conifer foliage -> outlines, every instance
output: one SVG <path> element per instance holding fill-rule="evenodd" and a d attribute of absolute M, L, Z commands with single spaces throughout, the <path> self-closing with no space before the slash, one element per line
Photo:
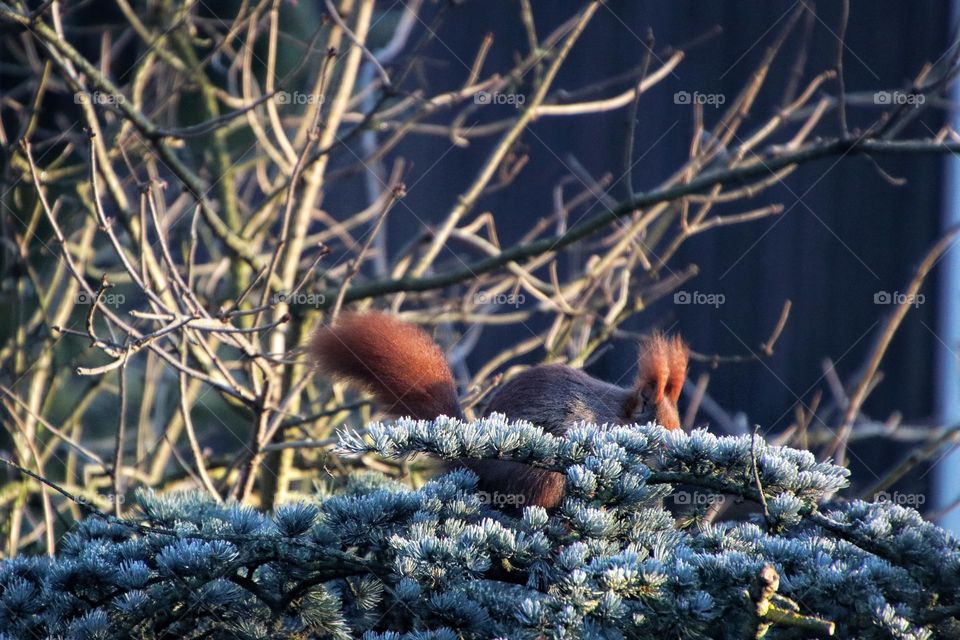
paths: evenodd
<path fill-rule="evenodd" d="M 804 638 L 808 637 L 907 638 L 955 637 L 960 603 L 960 543 L 912 510 L 887 503 L 824 502 L 847 484 L 847 469 L 817 461 L 809 452 L 767 445 L 759 438 L 668 432 L 655 425 L 623 427 L 577 426 L 561 438 L 497 415 L 473 422 L 401 420 L 341 434 L 340 453 L 403 456 L 420 452 L 446 458 L 507 458 L 566 472 L 568 497 L 554 513 L 538 507 L 501 511 L 490 497 L 475 491 L 476 477 L 466 469 L 446 473 L 417 490 L 373 474 L 352 477 L 334 494 L 279 507 L 272 516 L 238 504 L 218 504 L 200 493 L 138 494 L 140 518 L 122 521 L 102 514 L 87 518 L 62 540 L 57 558 L 19 557 L 0 563 L 0 638 L 364 638 L 389 640 L 438 638 Z M 704 523 L 696 518 L 678 520 L 662 505 L 679 491 L 736 496 L 759 505 L 751 522 Z"/>

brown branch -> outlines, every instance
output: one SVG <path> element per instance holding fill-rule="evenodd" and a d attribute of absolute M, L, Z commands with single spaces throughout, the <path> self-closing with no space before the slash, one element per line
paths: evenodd
<path fill-rule="evenodd" d="M 921 140 L 887 141 L 857 138 L 841 138 L 814 143 L 783 153 L 773 152 L 761 161 L 747 161 L 733 168 L 721 168 L 704 173 L 687 183 L 665 187 L 643 194 L 584 220 L 563 233 L 507 248 L 498 255 L 476 261 L 463 267 L 450 269 L 441 275 L 422 277 L 408 277 L 376 281 L 355 285 L 344 294 L 344 303 L 401 292 L 427 291 L 466 281 L 501 268 L 507 263 L 558 251 L 596 233 L 624 216 L 658 203 L 674 201 L 687 195 L 703 191 L 717 184 L 725 184 L 764 175 L 788 166 L 807 163 L 831 156 L 843 157 L 865 153 L 877 155 L 903 155 L 960 153 L 960 142 L 937 142 Z M 320 307 L 329 306 L 335 298 L 336 291 L 326 291 L 326 295 L 331 302 Z"/>
<path fill-rule="evenodd" d="M 852 392 L 835 439 L 823 456 L 828 457 L 835 455 L 839 465 L 845 460 L 846 443 L 855 420 L 868 394 L 870 386 L 893 337 L 915 300 L 917 295 L 929 272 L 939 261 L 942 256 L 951 246 L 960 233 L 960 225 L 948 230 L 929 250 L 917 268 L 900 301 L 890 312 L 879 332 L 872 348 L 865 368 Z"/>

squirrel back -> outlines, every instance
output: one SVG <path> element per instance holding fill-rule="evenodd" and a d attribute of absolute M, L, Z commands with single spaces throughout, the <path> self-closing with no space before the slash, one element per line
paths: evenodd
<path fill-rule="evenodd" d="M 513 419 L 526 419 L 554 434 L 563 434 L 574 422 L 587 422 L 601 425 L 655 422 L 669 429 L 678 429 L 680 425 L 676 404 L 686 375 L 687 355 L 682 343 L 655 335 L 644 342 L 641 349 L 639 378 L 631 388 L 624 388 L 596 379 L 585 372 L 562 364 L 541 365 L 525 370 L 501 387 L 494 395 L 487 406 L 484 414 L 501 413 Z"/>

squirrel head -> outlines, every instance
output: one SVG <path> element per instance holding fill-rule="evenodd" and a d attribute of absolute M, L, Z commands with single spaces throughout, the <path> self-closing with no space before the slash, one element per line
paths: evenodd
<path fill-rule="evenodd" d="M 689 349 L 679 336 L 668 337 L 656 332 L 641 342 L 639 354 L 639 371 L 637 380 L 625 410 L 625 418 L 632 422 L 641 423 L 653 421 L 671 430 L 681 428 L 677 404 L 687 372 Z"/>

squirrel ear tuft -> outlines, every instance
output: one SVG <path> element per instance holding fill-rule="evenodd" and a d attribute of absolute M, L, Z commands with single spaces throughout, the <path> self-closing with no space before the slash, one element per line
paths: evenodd
<path fill-rule="evenodd" d="M 687 374 L 689 355 L 689 348 L 679 335 L 675 335 L 670 341 L 669 348 L 669 377 L 666 387 L 666 394 L 675 405 L 679 398 Z"/>
<path fill-rule="evenodd" d="M 654 417 L 658 423 L 669 429 L 676 429 L 681 426 L 677 409 L 677 403 L 686 377 L 689 352 L 688 347 L 679 336 L 667 337 L 657 331 L 641 341 L 639 353 L 639 372 L 635 387 L 628 404 L 628 418 L 638 407 L 645 406 L 654 412 Z"/>
<path fill-rule="evenodd" d="M 666 391 L 670 376 L 672 361 L 672 349 L 671 342 L 661 333 L 657 332 L 645 338 L 641 341 L 639 353 L 639 370 L 636 384 L 637 392 L 643 395 L 648 402 L 656 404 L 662 400 Z"/>
<path fill-rule="evenodd" d="M 667 337 L 657 331 L 641 341 L 639 355 L 639 372 L 636 386 L 638 393 L 642 393 L 647 401 L 656 404 L 666 398 L 675 405 L 678 401 L 687 373 L 689 348 L 680 336 Z"/>

